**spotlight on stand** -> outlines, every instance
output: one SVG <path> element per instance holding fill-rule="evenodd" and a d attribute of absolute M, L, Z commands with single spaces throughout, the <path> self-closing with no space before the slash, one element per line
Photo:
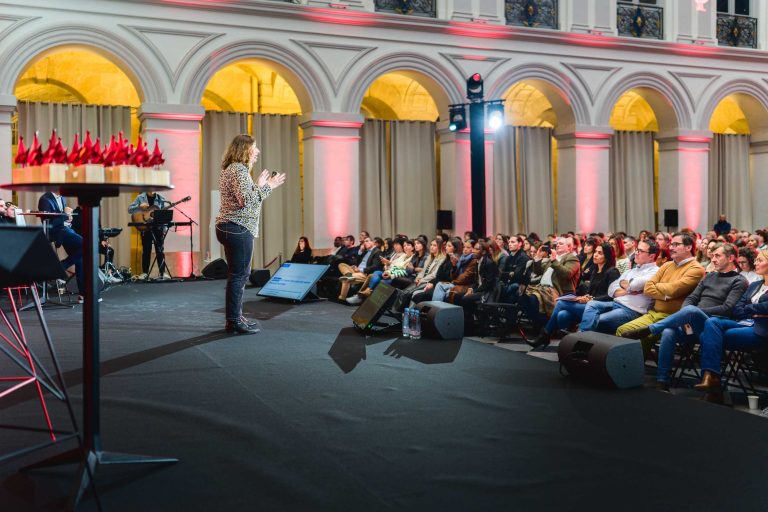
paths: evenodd
<path fill-rule="evenodd" d="M 504 124 L 504 107 L 502 102 L 495 102 L 489 102 L 487 108 L 488 123 L 488 127 L 494 131 L 500 129 Z"/>
<path fill-rule="evenodd" d="M 466 110 L 465 105 L 451 105 L 449 108 L 449 121 L 450 119 L 449 130 L 452 131 L 458 131 L 466 129 L 467 125 L 466 116 Z"/>
<path fill-rule="evenodd" d="M 467 99 L 473 102 L 478 102 L 483 100 L 484 93 L 483 90 L 483 79 L 479 73 L 473 73 L 467 80 Z"/>

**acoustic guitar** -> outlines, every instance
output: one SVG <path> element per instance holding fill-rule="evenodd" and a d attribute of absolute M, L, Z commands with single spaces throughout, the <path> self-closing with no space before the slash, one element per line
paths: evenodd
<path fill-rule="evenodd" d="M 132 214 L 132 223 L 142 224 L 147 224 L 144 226 L 136 226 L 139 231 L 144 231 L 150 227 L 153 221 L 154 212 L 160 210 L 168 210 L 184 202 L 192 200 L 190 195 L 178 201 L 171 203 L 168 206 L 161 208 L 156 205 L 153 205 L 148 208 L 138 211 Z"/>

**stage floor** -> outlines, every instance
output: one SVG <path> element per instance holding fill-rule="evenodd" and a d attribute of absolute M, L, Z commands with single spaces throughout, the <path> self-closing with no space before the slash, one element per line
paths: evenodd
<path fill-rule="evenodd" d="M 409 341 L 391 337 L 363 338 L 351 329 L 351 308 L 328 302 L 294 305 L 259 300 L 252 289 L 246 291 L 246 315 L 260 320 L 262 332 L 254 336 L 228 336 L 223 331 L 223 281 L 118 286 L 106 292 L 101 306 L 102 428 L 105 450 L 179 457 L 180 463 L 163 467 L 103 467 L 96 476 L 105 511 L 165 511 L 272 510 L 278 511 L 409 510 L 522 510 L 526 511 L 629 510 L 768 510 L 765 482 L 766 423 L 762 418 L 648 389 L 617 391 L 592 389 L 560 376 L 556 363 L 475 341 Z M 75 466 L 17 474 L 19 467 L 75 445 L 73 441 L 0 465 L 0 512 L 59 510 L 72 482 Z M 46 311 L 80 420 L 81 308 Z M 42 427 L 38 404 L 27 394 L 0 401 L 0 454 L 45 438 L 10 428 L 20 425 Z M 57 428 L 68 428 L 64 406 L 49 399 Z M 0 356 L 0 375 L 12 368 Z M 85 501 L 81 510 L 95 510 L 93 500 Z"/>

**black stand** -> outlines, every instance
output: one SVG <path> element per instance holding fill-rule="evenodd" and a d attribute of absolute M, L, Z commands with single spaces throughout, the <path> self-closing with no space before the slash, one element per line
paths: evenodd
<path fill-rule="evenodd" d="M 173 208 L 180 213 L 186 218 L 187 218 L 190 224 L 189 226 L 190 230 L 189 238 L 190 242 L 190 275 L 183 278 L 192 279 L 196 278 L 194 271 L 194 261 L 193 238 L 193 225 L 200 225 L 184 212 L 176 206 Z"/>
<path fill-rule="evenodd" d="M 151 185 L 85 184 L 16 184 L 2 185 L 1 188 L 29 191 L 43 191 L 58 189 L 60 194 L 66 196 L 77 196 L 82 207 L 85 281 L 83 318 L 83 448 L 69 451 L 25 468 L 29 469 L 74 463 L 80 463 L 73 491 L 66 510 L 75 510 L 91 480 L 100 465 L 115 464 L 163 464 L 176 463 L 179 459 L 112 453 L 103 451 L 100 424 L 100 369 L 99 346 L 100 337 L 99 326 L 98 232 L 99 224 L 100 202 L 103 197 L 117 197 L 120 192 L 150 190 L 164 190 L 171 188 Z"/>
<path fill-rule="evenodd" d="M 149 281 L 149 276 L 158 260 L 157 245 L 158 230 L 162 229 L 162 246 L 165 247 L 165 239 L 170 229 L 168 225 L 157 225 L 149 224 L 148 228 L 152 235 L 153 245 L 155 248 L 155 254 L 147 273 L 147 278 Z M 160 264 L 158 262 L 158 267 L 161 279 L 166 273 L 173 279 L 175 279 L 168 267 L 167 262 L 164 256 L 164 268 L 160 268 Z M 142 251 L 144 250 L 142 241 Z M 163 250 L 163 256 L 164 254 L 164 248 Z"/>

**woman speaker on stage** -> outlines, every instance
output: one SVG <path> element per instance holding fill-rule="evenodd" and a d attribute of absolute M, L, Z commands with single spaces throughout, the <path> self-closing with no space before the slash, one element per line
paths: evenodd
<path fill-rule="evenodd" d="M 258 236 L 259 225 L 262 202 L 270 195 L 273 190 L 283 184 L 286 178 L 285 174 L 263 170 L 254 185 L 250 172 L 251 167 L 256 161 L 260 152 L 250 135 L 242 134 L 235 137 L 229 146 L 223 158 L 220 176 L 220 209 L 216 221 L 216 231 L 217 239 L 224 247 L 228 268 L 226 291 L 226 333 L 254 334 L 260 331 L 247 323 L 242 314 L 242 307 L 244 288 L 250 273 L 254 238 Z"/>

